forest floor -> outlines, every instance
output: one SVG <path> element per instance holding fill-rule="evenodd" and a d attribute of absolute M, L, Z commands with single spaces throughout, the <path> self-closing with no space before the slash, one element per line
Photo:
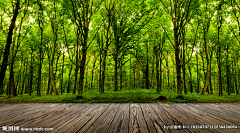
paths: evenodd
<path fill-rule="evenodd" d="M 195 93 L 182 94 L 182 96 L 178 96 L 176 91 L 164 91 L 159 94 L 156 94 L 156 90 L 150 89 L 149 90 L 145 89 L 136 89 L 132 90 L 122 90 L 115 92 L 112 90 L 107 90 L 106 89 L 105 94 L 101 94 L 97 91 L 87 91 L 83 93 L 82 97 L 80 97 L 76 94 L 69 93 L 69 94 L 65 93 L 57 95 L 46 95 L 45 93 L 41 93 L 41 96 L 37 96 L 36 92 L 32 93 L 32 95 L 25 94 L 23 95 L 17 95 L 19 96 L 9 98 L 5 95 L 0 96 L 0 103 L 240 103 L 240 95 L 233 94 L 229 95 L 228 96 L 226 92 L 223 92 L 223 96 L 218 96 L 218 92 L 214 92 L 214 94 L 207 94 L 203 95 Z M 163 99 L 159 100 L 156 99 L 160 96 L 165 96 L 166 100 Z"/>

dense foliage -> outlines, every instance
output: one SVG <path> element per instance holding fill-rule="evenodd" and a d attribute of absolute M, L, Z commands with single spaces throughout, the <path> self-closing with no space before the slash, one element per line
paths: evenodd
<path fill-rule="evenodd" d="M 115 91 L 124 90 L 133 90 L 137 88 L 153 89 L 157 93 L 168 90 L 177 94 L 195 93 L 205 95 L 205 93 L 223 95 L 223 90 L 229 94 L 234 93 L 239 94 L 240 80 L 240 11 L 240 0 L 162 0 L 158 1 L 154 0 L 10 0 L 1 0 L 0 5 L 0 93 L 12 97 L 19 95 L 36 93 L 38 96 L 52 94 L 56 95 L 67 93 L 82 95 L 87 91 L 97 90 L 102 94 L 107 90 Z"/>

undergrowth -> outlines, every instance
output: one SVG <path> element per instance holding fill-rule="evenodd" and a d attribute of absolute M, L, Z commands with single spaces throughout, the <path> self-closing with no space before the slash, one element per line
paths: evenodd
<path fill-rule="evenodd" d="M 177 98 L 178 94 L 174 91 L 164 91 L 159 94 L 156 94 L 156 91 L 149 89 L 150 90 L 144 89 L 137 88 L 139 89 L 131 90 L 120 90 L 116 92 L 112 90 L 107 90 L 106 89 L 105 94 L 101 94 L 97 91 L 85 91 L 81 97 L 78 96 L 80 95 L 68 93 L 70 94 L 65 93 L 57 95 L 47 95 L 43 93 L 42 92 L 41 96 L 37 96 L 36 92 L 32 93 L 32 95 L 25 94 L 23 95 L 17 95 L 19 96 L 9 98 L 5 95 L 0 96 L 0 103 L 240 103 L 240 96 L 235 94 L 227 95 L 227 93 L 223 93 L 223 96 L 218 96 L 218 91 L 213 94 L 208 94 L 202 95 L 194 93 L 183 94 L 182 93 L 181 98 Z M 160 96 L 165 96 L 167 100 L 155 100 Z"/>

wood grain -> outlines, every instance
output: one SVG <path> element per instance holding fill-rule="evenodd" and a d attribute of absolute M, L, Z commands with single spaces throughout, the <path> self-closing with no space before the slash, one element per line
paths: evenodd
<path fill-rule="evenodd" d="M 46 128 L 53 128 L 54 133 L 64 132 L 69 133 L 75 132 L 88 133 L 157 133 L 188 133 L 192 132 L 201 133 L 203 132 L 236 133 L 240 132 L 239 126 L 240 114 L 240 104 L 177 104 L 137 103 L 130 104 L 126 103 L 102 104 L 77 104 L 69 103 L 65 104 L 61 103 L 57 104 L 50 104 L 0 104 L 0 133 L 4 132 L 2 129 L 3 126 L 19 126 L 19 128 L 33 128 L 37 127 Z M 184 126 L 190 126 L 193 125 L 238 125 L 237 129 L 207 129 L 181 128 Z M 181 129 L 168 128 L 175 125 L 180 125 Z"/>

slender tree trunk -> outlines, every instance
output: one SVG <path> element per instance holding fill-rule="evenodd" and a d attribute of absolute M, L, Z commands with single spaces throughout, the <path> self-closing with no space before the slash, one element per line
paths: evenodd
<path fill-rule="evenodd" d="M 134 89 L 135 89 L 137 85 L 136 78 L 136 74 L 135 70 L 136 72 L 135 68 L 136 70 L 135 66 L 133 70 L 134 72 Z"/>
<path fill-rule="evenodd" d="M 159 94 L 160 92 L 160 83 L 159 70 L 160 72 L 159 67 L 159 53 L 158 52 L 159 48 L 158 50 L 157 46 L 154 47 L 156 59 L 156 73 L 157 85 L 157 89 L 156 93 Z"/>
<path fill-rule="evenodd" d="M 14 76 L 13 67 L 13 63 L 11 63 L 10 68 L 10 87 L 11 91 L 9 92 L 9 96 L 11 92 L 11 96 L 14 96 L 12 97 L 17 96 L 16 90 L 15 89 Z"/>
<path fill-rule="evenodd" d="M 240 88 L 240 81 L 239 83 L 240 78 L 240 74 L 238 73 L 240 73 L 240 69 L 238 63 L 238 58 L 237 60 L 237 64 L 236 62 L 237 66 L 236 66 L 235 70 L 237 73 L 237 67 L 238 65 L 238 72 L 236 76 L 237 78 L 238 83 L 238 87 L 235 87 L 237 88 L 236 92 L 239 92 L 238 89 L 239 86 Z"/>
<path fill-rule="evenodd" d="M 130 68 L 129 81 L 129 91 L 131 88 L 131 53 L 130 55 Z"/>
<path fill-rule="evenodd" d="M 50 65 L 50 70 L 51 82 L 54 93 L 54 95 L 58 95 L 58 92 L 55 85 L 55 78 L 53 72 L 53 65 L 55 53 L 55 49 L 57 44 L 56 45 L 57 41 L 56 43 L 57 39 L 57 35 L 55 32 L 55 38 L 54 45 L 52 49 L 52 53 Z"/>
<path fill-rule="evenodd" d="M 197 65 L 196 63 L 197 67 L 197 95 L 199 91 L 199 75 L 198 62 L 198 55 L 196 53 L 196 57 Z"/>
<path fill-rule="evenodd" d="M 119 81 L 117 79 L 119 77 L 117 76 L 117 63 L 118 63 L 117 57 L 114 58 L 115 66 L 114 66 L 114 69 L 115 71 L 114 71 L 114 91 L 118 91 L 118 83 L 117 82 Z M 116 56 L 116 55 L 115 55 Z"/>
<path fill-rule="evenodd" d="M 210 94 L 213 94 L 212 79 L 211 76 L 212 78 L 211 65 L 211 64 L 213 52 L 213 50 L 211 51 L 210 60 L 210 69 L 209 78 L 210 90 Z"/>
<path fill-rule="evenodd" d="M 41 96 L 40 89 L 41 91 L 41 76 L 42 62 L 42 48 L 43 34 L 43 30 L 40 26 L 41 30 L 41 42 L 39 48 L 39 53 L 40 51 L 39 55 L 40 53 L 39 62 L 40 64 L 39 65 L 38 80 L 38 84 L 37 95 L 40 96 Z"/>
<path fill-rule="evenodd" d="M 186 70 L 185 66 L 186 65 L 182 66 L 183 76 L 183 82 L 184 94 L 187 94 L 186 81 Z M 182 51 L 183 61 L 183 65 L 185 62 L 185 47 L 183 42 L 183 51 L 182 49 L 183 53 Z M 183 39 L 184 39 L 184 38 L 183 37 Z"/>
<path fill-rule="evenodd" d="M 201 74 L 199 68 L 198 71 L 199 77 L 198 75 L 199 87 L 198 85 L 199 89 L 198 87 L 198 93 L 201 93 Z M 200 62 L 201 65 L 201 57 L 199 62 Z"/>
<path fill-rule="evenodd" d="M 90 77 L 92 77 L 91 82 L 91 92 L 93 88 L 94 77 L 94 73 L 95 65 L 97 60 L 95 60 L 93 64 L 92 72 L 92 76 Z"/>
<path fill-rule="evenodd" d="M 160 85 L 159 83 L 160 91 L 161 93 L 162 91 L 162 82 L 163 84 L 162 77 L 162 53 L 161 51 L 160 62 L 160 66 L 159 70 L 160 74 L 159 77 L 160 75 L 159 79 Z"/>
<path fill-rule="evenodd" d="M 167 87 L 168 85 L 168 90 L 170 90 L 170 74 L 169 73 L 170 69 L 169 71 L 168 61 L 168 57 L 166 57 L 166 61 L 167 73 L 168 80 Z M 168 51 L 167 54 L 168 56 Z"/>
<path fill-rule="evenodd" d="M 100 93 L 101 87 L 101 82 L 102 74 L 101 76 L 102 72 L 102 51 L 100 51 L 100 59 L 99 63 L 100 67 L 99 72 L 99 89 L 98 87 L 99 91 Z"/>
<path fill-rule="evenodd" d="M 44 94 L 46 83 L 46 79 L 44 81 L 43 88 L 43 92 Z"/>
<path fill-rule="evenodd" d="M 86 72 L 86 76 L 85 80 L 86 78 L 85 83 L 85 90 L 89 90 L 90 88 L 89 89 L 87 85 L 88 75 L 88 68 L 85 69 L 87 69 Z"/>
<path fill-rule="evenodd" d="M 207 37 L 206 36 L 207 33 L 204 33 L 204 38 L 205 42 L 204 40 L 205 49 L 207 64 L 207 75 L 205 79 L 205 83 L 204 88 L 202 92 L 202 93 L 204 96 L 207 89 L 208 85 L 208 84 L 210 73 L 210 63 L 209 59 L 208 48 L 206 40 Z"/>
<path fill-rule="evenodd" d="M 25 87 L 26 75 L 28 68 L 28 61 L 29 53 L 29 49 L 27 52 L 27 61 L 25 62 L 24 60 L 24 69 L 23 73 L 24 71 L 23 76 L 23 80 L 22 84 L 21 95 L 23 95 L 23 92 Z M 26 67 L 25 68 L 25 66 L 26 66 Z"/>
<path fill-rule="evenodd" d="M 70 81 L 72 69 L 72 64 L 69 72 L 68 81 L 67 93 L 69 94 L 70 90 L 70 86 L 71 80 Z"/>
<path fill-rule="evenodd" d="M 62 64 L 63 62 L 62 66 L 62 70 L 61 77 L 62 75 L 61 80 L 61 94 L 63 94 L 63 85 L 62 87 L 63 81 L 63 76 L 64 64 L 64 60 L 65 56 L 63 52 L 63 60 Z"/>
<path fill-rule="evenodd" d="M 152 71 L 152 77 L 151 82 L 149 81 L 151 83 L 151 87 L 154 87 L 154 58 L 153 58 Z"/>
<path fill-rule="evenodd" d="M 106 43 L 105 51 L 104 49 L 104 54 L 102 62 L 102 72 L 101 76 L 102 74 L 101 85 L 101 89 L 100 91 L 103 95 L 104 93 L 104 88 L 105 76 L 106 62 L 107 53 L 108 47 L 108 40 Z"/>
<path fill-rule="evenodd" d="M 178 94 L 182 94 L 182 87 L 181 72 L 181 64 L 179 56 L 180 55 L 180 51 L 179 48 L 180 50 L 180 45 L 178 32 L 179 28 L 178 30 L 179 27 L 175 26 L 174 29 L 174 33 L 175 49 L 175 58 L 176 64 L 177 80 L 177 92 Z"/>
<path fill-rule="evenodd" d="M 120 77 L 120 88 L 122 91 L 123 85 L 123 70 L 121 66 L 120 68 L 120 72 L 121 70 Z M 122 63 L 121 61 L 121 65 L 122 67 Z"/>
<path fill-rule="evenodd" d="M 149 78 L 149 52 L 150 50 L 149 41 L 148 39 L 147 48 L 147 60 L 145 73 L 146 77 L 145 83 L 146 87 L 146 89 L 150 89 Z M 149 35 L 147 31 L 147 37 L 149 40 Z"/>
<path fill-rule="evenodd" d="M 137 59 L 137 69 L 138 81 L 139 81 L 138 84 L 139 82 L 139 87 L 142 88 L 141 83 L 140 75 L 139 68 L 139 63 Z"/>
<path fill-rule="evenodd" d="M 189 72 L 190 76 L 190 92 L 193 93 L 193 89 L 192 80 L 192 75 L 190 65 L 188 65 Z"/>
<path fill-rule="evenodd" d="M 237 77 L 237 69 L 236 65 L 237 63 L 235 61 L 235 71 L 233 65 L 233 60 L 232 63 L 232 70 L 234 74 L 233 78 L 234 77 L 235 88 L 237 96 L 239 93 L 237 83 L 237 79 L 236 81 Z"/>
<path fill-rule="evenodd" d="M 230 94 L 230 80 L 229 82 L 230 78 L 229 76 L 230 72 L 230 70 L 229 66 L 230 68 L 229 63 L 229 58 L 228 54 L 229 56 L 228 49 L 228 45 L 227 47 L 227 53 L 225 54 L 227 59 L 226 58 L 226 62 L 227 76 L 227 91 L 229 96 Z"/>
<path fill-rule="evenodd" d="M 220 37 L 220 31 L 222 24 L 222 14 L 218 13 L 219 15 L 219 23 L 217 24 L 221 23 L 220 24 L 218 27 L 218 68 L 219 72 L 218 70 L 219 80 L 219 96 L 223 95 L 222 94 L 222 86 L 221 71 L 221 52 Z M 218 12 L 221 12 L 222 1 L 221 0 L 218 10 Z"/>
<path fill-rule="evenodd" d="M 175 92 L 176 88 L 174 75 L 174 68 L 173 71 L 172 75 L 173 85 L 173 89 Z"/>
<path fill-rule="evenodd" d="M 50 57 L 48 57 L 49 61 L 49 69 L 48 78 L 49 76 L 48 81 L 48 86 L 46 91 L 46 95 L 48 95 L 50 90 L 51 90 L 50 85 L 51 80 L 50 71 L 50 66 L 51 62 L 50 64 L 51 60 L 50 62 Z"/>
<path fill-rule="evenodd" d="M 32 49 L 31 56 L 31 60 L 30 73 L 31 77 L 30 75 L 30 84 L 29 91 L 29 95 L 31 95 L 33 86 L 32 84 L 33 80 L 33 59 L 34 61 L 33 52 L 33 48 L 30 49 Z"/>

